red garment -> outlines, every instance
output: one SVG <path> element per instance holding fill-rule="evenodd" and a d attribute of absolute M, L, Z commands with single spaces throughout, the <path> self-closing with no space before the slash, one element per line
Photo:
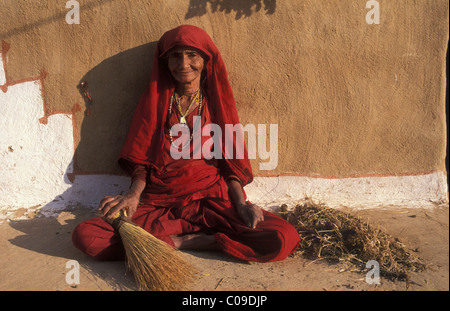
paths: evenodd
<path fill-rule="evenodd" d="M 241 160 L 194 157 L 195 150 L 201 150 L 211 137 L 201 135 L 199 140 L 192 139 L 189 150 L 190 159 L 174 159 L 170 153 L 171 144 L 168 130 L 173 125 L 178 123 L 178 117 L 174 109 L 168 120 L 168 103 L 173 90 L 173 85 L 161 87 L 160 81 L 170 81 L 166 69 L 162 69 L 159 62 L 159 57 L 176 45 L 188 45 L 202 50 L 209 59 L 206 66 L 208 73 L 206 81 L 211 80 L 215 83 L 208 83 L 201 109 L 201 124 L 203 129 L 213 123 L 221 122 L 223 128 L 224 122 L 238 123 L 236 108 L 220 55 L 208 35 L 195 26 L 181 26 L 166 33 L 159 42 L 155 57 L 154 68 L 150 88 L 152 96 L 145 95 L 139 104 L 127 140 L 121 154 L 120 161 L 123 168 L 135 179 L 146 179 L 146 187 L 141 196 L 141 202 L 132 220 L 137 224 L 158 238 L 173 246 L 173 242 L 170 236 L 201 232 L 214 235 L 217 242 L 224 252 L 241 259 L 263 262 L 284 259 L 298 247 L 300 239 L 294 227 L 281 218 L 264 210 L 264 220 L 254 229 L 247 227 L 237 213 L 229 198 L 226 178 L 236 178 L 245 185 L 253 179 L 249 161 L 247 157 Z M 119 236 L 109 224 L 101 218 L 95 218 L 80 224 L 73 233 L 73 241 L 76 246 L 86 253 L 99 259 L 105 260 L 124 259 L 124 250 Z M 192 132 L 194 125 L 194 118 L 198 113 L 198 108 L 187 117 L 187 122 Z M 165 118 L 154 118 L 155 113 Z"/>
<path fill-rule="evenodd" d="M 299 236 L 295 228 L 279 217 L 263 210 L 265 219 L 254 229 L 247 227 L 240 219 L 230 202 L 216 198 L 200 200 L 195 200 L 181 208 L 175 208 L 157 207 L 141 203 L 133 217 L 134 222 L 158 238 L 173 246 L 173 242 L 169 235 L 192 233 L 201 231 L 207 234 L 214 234 L 216 241 L 224 252 L 239 259 L 260 262 L 276 261 L 284 259 L 298 248 Z M 75 246 L 87 254 L 99 260 L 122 260 L 126 257 L 120 237 L 110 225 L 101 218 L 97 217 L 86 221 L 80 224 L 73 233 L 73 242 Z"/>
<path fill-rule="evenodd" d="M 124 159 L 136 163 L 150 165 L 157 170 L 161 170 L 165 164 L 160 156 L 165 138 L 164 133 L 164 127 L 166 122 L 168 107 L 175 88 L 164 57 L 169 50 L 176 46 L 189 46 L 200 50 L 207 59 L 205 60 L 206 78 L 202 86 L 204 95 L 210 103 L 212 122 L 223 128 L 222 141 L 225 145 L 225 124 L 235 125 L 240 123 L 233 94 L 221 54 L 207 33 L 198 27 L 187 25 L 183 25 L 166 32 L 158 42 L 154 56 L 152 73 L 149 87 L 142 97 L 135 112 L 127 138 L 120 155 L 120 162 Z M 225 159 L 221 164 L 225 170 L 237 176 L 244 186 L 253 180 L 252 170 L 245 145 L 243 147 L 244 159 L 239 159 L 235 156 L 229 155 L 227 160 L 225 155 L 226 147 L 221 148 Z M 233 141 L 233 151 L 240 149 L 234 136 Z"/>

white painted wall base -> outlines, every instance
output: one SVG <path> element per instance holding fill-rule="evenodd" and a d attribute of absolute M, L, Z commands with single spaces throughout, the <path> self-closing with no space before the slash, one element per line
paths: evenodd
<path fill-rule="evenodd" d="M 448 189 L 446 175 L 440 172 L 430 174 L 411 176 L 370 177 L 333 179 L 291 176 L 273 177 L 256 177 L 252 184 L 246 186 L 246 192 L 249 200 L 268 210 L 276 209 L 282 204 L 286 204 L 290 208 L 303 201 L 308 197 L 317 202 L 322 202 L 333 208 L 348 207 L 359 209 L 370 208 L 387 208 L 391 207 L 410 208 L 432 208 L 437 205 L 448 204 Z M 57 195 L 50 201 L 31 201 L 29 196 L 25 195 L 23 200 L 14 205 L 0 205 L 0 219 L 12 217 L 16 210 L 25 208 L 30 211 L 39 210 L 40 215 L 49 216 L 57 215 L 61 210 L 82 206 L 96 209 L 103 196 L 118 194 L 128 189 L 130 181 L 128 177 L 105 175 L 79 175 L 71 185 L 63 192 Z M 24 190 L 23 194 L 29 194 L 30 190 Z"/>
<path fill-rule="evenodd" d="M 35 205 L 47 200 L 51 201 L 54 197 L 67 190 L 71 185 L 66 177 L 67 173 L 72 171 L 71 163 L 74 151 L 72 116 L 67 114 L 56 114 L 48 117 L 48 124 L 43 124 L 38 121 L 44 114 L 40 81 L 33 81 L 17 84 L 9 87 L 6 93 L 0 92 L 0 132 L 0 206 L 4 207 L 30 206 Z"/>
<path fill-rule="evenodd" d="M 120 194 L 128 189 L 130 182 L 129 177 L 105 175 L 78 175 L 73 183 L 68 185 L 64 191 L 47 200 L 43 197 L 30 197 L 30 189 L 25 189 L 21 192 L 25 195 L 23 200 L 18 200 L 13 204 L 5 205 L 4 201 L 0 202 L 0 219 L 15 218 L 13 219 L 27 218 L 29 213 L 37 213 L 41 215 L 49 217 L 58 215 L 62 210 L 80 207 L 86 207 L 94 209 L 98 207 L 99 203 L 104 196 L 109 195 Z M 17 217 L 17 211 L 21 211 L 20 213 L 21 217 Z"/>
<path fill-rule="evenodd" d="M 80 175 L 75 178 L 74 184 L 63 193 L 55 197 L 52 201 L 43 203 L 38 207 L 39 213 L 46 216 L 50 216 L 58 214 L 62 210 L 69 208 L 75 208 L 80 206 L 93 208 L 93 209 L 97 208 L 101 200 L 106 196 L 119 194 L 127 190 L 130 184 L 130 180 L 128 177 L 107 175 Z"/>
<path fill-rule="evenodd" d="M 409 176 L 368 177 L 348 178 L 330 178 L 289 176 L 256 178 L 246 189 L 249 200 L 268 208 L 276 207 L 284 203 L 291 207 L 308 197 L 317 202 L 322 202 L 332 207 L 371 208 L 394 206 L 414 208 L 419 207 L 433 207 L 437 204 L 448 204 L 448 190 L 447 179 L 444 173 L 439 172 L 429 174 Z"/>

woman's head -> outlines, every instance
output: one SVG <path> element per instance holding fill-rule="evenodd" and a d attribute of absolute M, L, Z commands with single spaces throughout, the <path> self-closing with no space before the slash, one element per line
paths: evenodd
<path fill-rule="evenodd" d="M 120 157 L 139 163 L 152 165 L 156 168 L 160 168 L 164 164 L 159 156 L 163 146 L 164 136 L 168 107 L 178 82 L 199 79 L 202 84 L 203 93 L 206 105 L 210 111 L 211 121 L 223 128 L 228 124 L 235 125 L 240 123 L 232 90 L 221 54 L 209 35 L 203 29 L 190 25 L 182 25 L 170 30 L 163 34 L 157 44 L 149 87 L 139 103 L 125 144 Z M 246 149 L 244 148 L 245 159 L 237 158 L 224 158 L 228 170 L 234 173 L 241 180 L 244 185 L 249 183 L 253 177 Z M 237 150 L 237 144 L 235 134 L 233 138 L 233 150 Z M 202 68 L 206 78 L 203 81 L 200 68 Z M 169 69 L 169 56 L 171 60 L 172 75 Z M 198 52 L 202 58 L 190 52 L 190 50 Z M 190 47 L 186 50 L 179 50 L 180 47 Z M 169 51 L 175 53 L 169 55 Z M 225 143 L 225 138 L 221 141 Z"/>
<path fill-rule="evenodd" d="M 205 67 L 205 59 L 202 52 L 195 48 L 187 46 L 177 46 L 168 51 L 165 57 L 167 58 L 167 66 L 170 73 L 176 84 L 183 84 L 200 85 L 201 78 L 203 71 Z"/>
<path fill-rule="evenodd" d="M 166 32 L 160 39 L 157 47 L 158 57 L 160 68 L 168 73 L 171 79 L 175 84 L 194 78 L 202 81 L 202 72 L 205 78 L 212 73 L 214 59 L 217 59 L 219 51 L 208 34 L 203 30 L 195 26 L 189 25 L 182 25 Z"/>

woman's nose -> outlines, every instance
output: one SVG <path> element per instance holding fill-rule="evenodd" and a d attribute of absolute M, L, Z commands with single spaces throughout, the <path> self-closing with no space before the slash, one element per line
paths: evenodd
<path fill-rule="evenodd" d="M 183 55 L 181 61 L 180 66 L 181 64 L 182 68 L 189 68 L 190 66 L 190 61 L 188 56 L 187 55 Z"/>

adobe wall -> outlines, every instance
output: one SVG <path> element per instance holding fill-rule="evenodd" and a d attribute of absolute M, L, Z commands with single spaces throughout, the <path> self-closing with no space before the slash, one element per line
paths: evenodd
<path fill-rule="evenodd" d="M 418 1 L 409 0 L 379 1 L 379 24 L 368 24 L 366 17 L 373 7 L 366 8 L 367 1 L 342 1 L 292 0 L 288 1 L 140 0 L 80 1 L 80 24 L 67 24 L 65 1 L 41 0 L 2 1 L 0 13 L 0 40 L 2 44 L 0 79 L 0 105 L 6 105 L 6 94 L 15 86 L 30 81 L 41 82 L 42 114 L 35 117 L 43 127 L 55 115 L 66 115 L 74 131 L 65 141 L 42 135 L 57 145 L 74 145 L 66 150 L 75 157 L 64 173 L 72 183 L 77 176 L 122 174 L 115 161 L 125 137 L 133 111 L 148 82 L 156 42 L 165 31 L 181 24 L 192 24 L 207 30 L 219 48 L 224 59 L 237 103 L 242 125 L 278 124 L 278 157 L 276 165 L 269 170 L 261 170 L 259 156 L 251 162 L 255 173 L 258 177 L 297 176 L 334 179 L 356 177 L 422 176 L 436 173 L 442 196 L 449 196 L 442 179 L 446 177 L 446 120 L 445 103 L 446 81 L 445 62 L 448 43 L 449 4 L 447 0 Z M 0 146 L 4 162 L 12 153 L 7 147 L 16 148 L 13 135 Z M 94 103 L 91 108 L 77 85 L 86 80 Z M 17 132 L 18 122 L 8 124 L 9 132 Z M 27 166 L 20 168 L 12 166 L 10 171 L 29 170 Z"/>

